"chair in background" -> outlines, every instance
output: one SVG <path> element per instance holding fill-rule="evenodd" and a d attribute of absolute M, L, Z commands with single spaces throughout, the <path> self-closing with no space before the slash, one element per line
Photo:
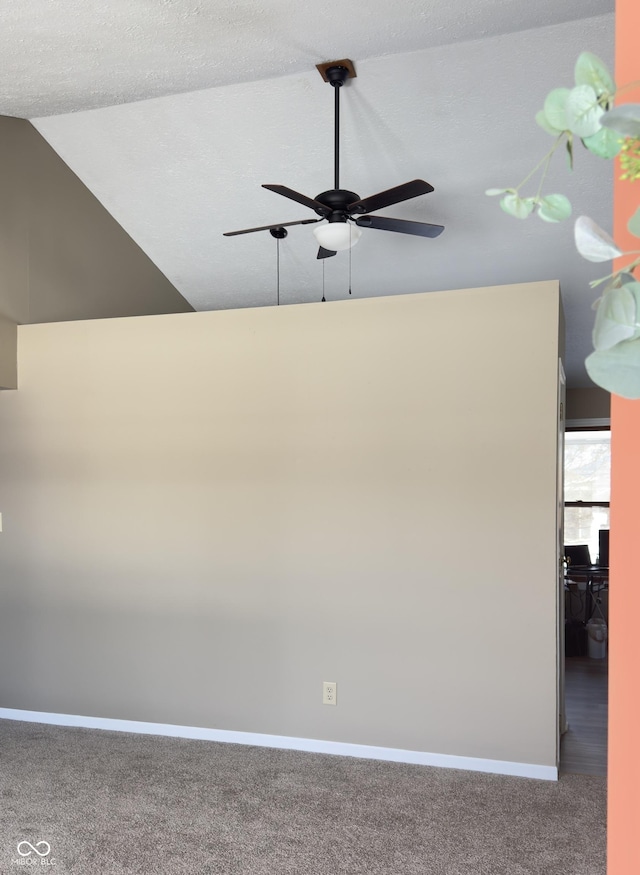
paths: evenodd
<path fill-rule="evenodd" d="M 567 572 L 569 573 L 572 568 L 581 567 L 588 567 L 592 565 L 589 547 L 586 545 L 564 545 L 564 554 L 567 561 Z"/>
<path fill-rule="evenodd" d="M 598 565 L 607 568 L 609 567 L 609 529 L 603 529 L 599 531 L 599 546 Z"/>
<path fill-rule="evenodd" d="M 608 567 L 593 566 L 588 545 L 565 545 L 564 550 L 567 565 L 565 573 L 565 587 L 572 594 L 584 592 L 584 607 L 583 622 L 585 626 L 595 613 L 599 614 L 601 619 L 605 619 L 602 609 L 601 592 L 608 589 Z"/>

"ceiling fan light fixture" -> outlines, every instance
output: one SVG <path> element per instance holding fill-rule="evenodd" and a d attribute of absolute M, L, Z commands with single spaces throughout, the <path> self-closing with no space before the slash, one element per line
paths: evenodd
<path fill-rule="evenodd" d="M 362 233 L 361 229 L 355 224 L 348 222 L 340 222 L 334 221 L 321 224 L 313 229 L 313 233 L 319 245 L 327 250 L 334 251 L 341 251 L 350 249 L 359 240 Z"/>

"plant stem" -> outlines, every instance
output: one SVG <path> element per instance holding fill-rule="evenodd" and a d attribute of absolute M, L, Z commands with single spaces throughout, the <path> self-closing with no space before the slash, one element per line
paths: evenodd
<path fill-rule="evenodd" d="M 540 181 L 536 195 L 536 201 L 539 199 L 543 184 L 546 177 L 552 156 L 554 152 L 550 152 L 547 157 L 543 172 Z"/>
<path fill-rule="evenodd" d="M 545 155 L 515 188 L 516 192 L 526 183 L 545 162 L 549 162 L 565 134 L 564 130 L 557 138 L 551 149 Z"/>
<path fill-rule="evenodd" d="M 640 80 L 633 81 L 635 82 L 628 83 L 624 85 L 619 88 L 617 88 L 613 96 L 614 98 L 625 91 L 635 88 L 640 87 Z"/>
<path fill-rule="evenodd" d="M 632 273 L 640 264 L 640 258 L 633 261 L 624 267 L 619 269 L 608 275 L 597 280 L 589 282 L 590 287 L 594 288 L 606 281 L 613 278 L 622 273 Z M 622 253 L 620 257 L 624 257 L 625 255 L 640 254 L 640 251 L 632 251 L 630 252 Z"/>

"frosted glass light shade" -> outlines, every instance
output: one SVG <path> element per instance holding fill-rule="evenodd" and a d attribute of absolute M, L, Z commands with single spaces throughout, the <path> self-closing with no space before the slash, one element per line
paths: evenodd
<path fill-rule="evenodd" d="M 313 233 L 319 245 L 328 250 L 333 251 L 347 250 L 353 246 L 361 236 L 362 232 L 358 226 L 348 222 L 332 222 L 330 223 L 322 224 L 313 229 Z"/>

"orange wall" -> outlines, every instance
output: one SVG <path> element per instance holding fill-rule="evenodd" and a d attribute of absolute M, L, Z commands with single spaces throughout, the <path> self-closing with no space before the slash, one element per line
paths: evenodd
<path fill-rule="evenodd" d="M 640 632 L 640 571 L 638 559 L 640 530 L 640 401 L 628 401 L 613 395 L 612 403 L 611 583 L 610 606 L 611 643 L 610 648 L 608 823 L 608 875 L 633 875 L 640 872 Z M 640 80 L 640 5 L 637 0 L 616 0 L 616 80 L 619 85 Z M 622 250 L 637 249 L 638 241 L 627 232 L 626 223 L 640 203 L 640 183 L 621 182 L 616 178 L 614 185 L 614 238 Z M 624 93 L 623 102 L 640 102 L 640 88 Z"/>

